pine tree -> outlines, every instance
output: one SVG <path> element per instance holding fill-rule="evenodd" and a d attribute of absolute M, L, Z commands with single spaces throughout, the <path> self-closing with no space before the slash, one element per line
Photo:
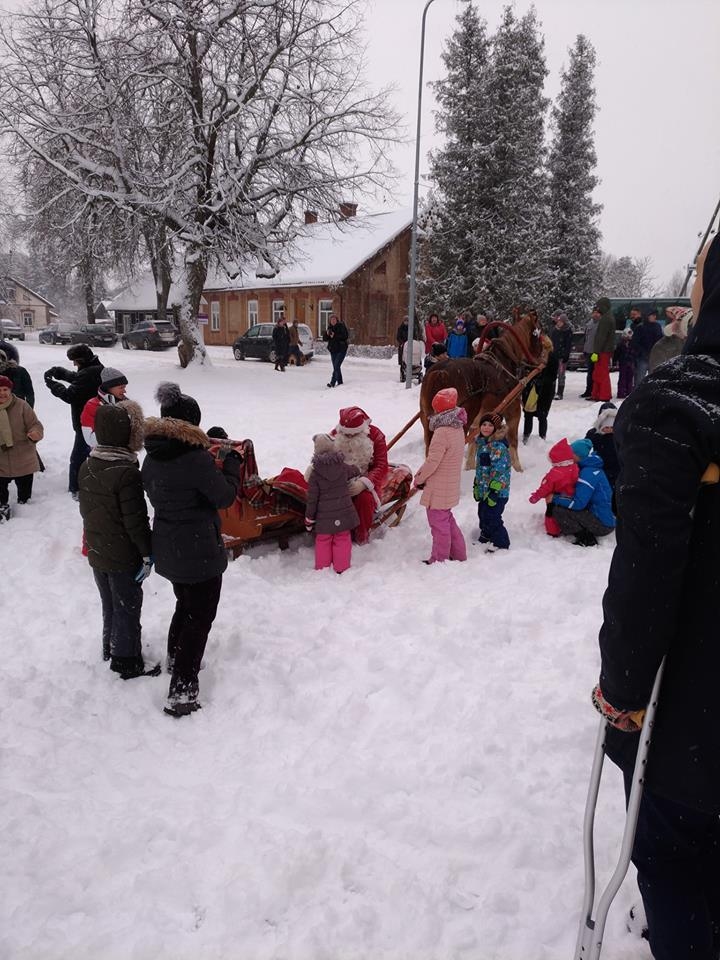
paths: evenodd
<path fill-rule="evenodd" d="M 601 208 L 591 197 L 598 180 L 594 173 L 596 162 L 593 126 L 596 109 L 594 84 L 595 50 L 586 37 L 579 35 L 569 53 L 569 66 L 563 70 L 560 94 L 552 112 L 554 131 L 549 160 L 552 230 L 553 234 L 555 279 L 553 292 L 554 306 L 565 310 L 573 323 L 579 326 L 588 316 L 599 281 L 600 233 L 597 221 Z"/>
<path fill-rule="evenodd" d="M 443 313 L 458 314 L 474 305 L 478 298 L 474 254 L 477 213 L 475 199 L 486 177 L 485 135 L 483 131 L 486 101 L 484 89 L 488 65 L 489 45 L 486 25 L 473 6 L 467 6 L 457 18 L 457 29 L 447 43 L 442 56 L 446 69 L 445 79 L 432 84 L 437 99 L 436 130 L 446 135 L 446 145 L 431 156 L 431 169 L 436 188 L 427 204 L 421 220 L 422 238 L 418 292 L 421 307 Z"/>

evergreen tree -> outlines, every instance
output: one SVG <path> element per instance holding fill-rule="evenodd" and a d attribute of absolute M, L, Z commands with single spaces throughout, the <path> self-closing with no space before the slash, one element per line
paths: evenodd
<path fill-rule="evenodd" d="M 573 324 L 580 324 L 588 316 L 599 281 L 600 233 L 597 221 L 601 207 L 592 201 L 592 193 L 598 181 L 594 173 L 596 162 L 593 126 L 596 109 L 594 82 L 595 52 L 591 43 L 580 34 L 570 52 L 569 66 L 563 70 L 561 90 L 553 111 L 554 134 L 549 159 L 552 231 L 553 235 L 555 279 L 553 293 L 554 306 L 565 310 Z"/>

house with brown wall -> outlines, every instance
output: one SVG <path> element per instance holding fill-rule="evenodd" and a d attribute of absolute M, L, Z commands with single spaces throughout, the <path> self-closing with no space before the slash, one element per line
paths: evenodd
<path fill-rule="evenodd" d="M 340 316 L 351 331 L 351 342 L 359 344 L 394 344 L 397 327 L 407 313 L 410 239 L 412 219 L 410 209 L 358 216 L 355 204 L 342 204 L 340 221 L 320 224 L 313 213 L 307 213 L 304 233 L 293 248 L 291 261 L 272 279 L 258 278 L 249 272 L 234 280 L 219 275 L 209 276 L 203 292 L 208 320 L 204 328 L 205 342 L 210 345 L 230 345 L 254 323 L 273 322 L 282 311 L 289 322 L 295 319 L 310 326 L 315 338 L 322 337 L 331 313 Z"/>

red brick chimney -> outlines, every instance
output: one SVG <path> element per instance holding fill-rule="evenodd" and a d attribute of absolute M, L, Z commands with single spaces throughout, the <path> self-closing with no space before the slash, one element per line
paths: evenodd
<path fill-rule="evenodd" d="M 341 202 L 339 207 L 340 217 L 343 219 L 348 219 L 357 215 L 357 203 L 349 202 Z"/>
<path fill-rule="evenodd" d="M 306 210 L 304 216 L 304 223 L 307 225 L 314 224 L 318 222 L 318 215 L 317 211 L 311 210 Z"/>

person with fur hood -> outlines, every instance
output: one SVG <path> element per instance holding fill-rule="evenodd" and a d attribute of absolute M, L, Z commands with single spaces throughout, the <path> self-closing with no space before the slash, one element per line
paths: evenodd
<path fill-rule="evenodd" d="M 384 484 L 389 470 L 386 437 L 374 424 L 365 411 L 355 406 L 340 409 L 338 423 L 331 434 L 335 441 L 335 450 L 342 454 L 346 463 L 357 467 L 360 475 L 350 480 L 349 488 L 358 517 L 358 523 L 353 532 L 353 538 L 357 545 L 367 544 L 375 510 L 381 503 Z"/>
<path fill-rule="evenodd" d="M 187 716 L 200 708 L 198 674 L 209 633 L 217 611 L 227 557 L 221 534 L 218 509 L 230 507 L 237 495 L 240 479 L 240 457 L 230 446 L 222 446 L 219 455 L 222 466 L 218 470 L 208 449 L 212 442 L 200 428 L 201 410 L 195 399 L 182 393 L 176 383 L 160 383 L 155 396 L 161 406 L 161 418 L 147 418 L 145 446 L 147 453 L 142 469 L 143 484 L 154 509 L 152 544 L 156 571 L 172 583 L 177 604 L 168 631 L 167 666 L 171 676 L 166 713 L 175 717 Z"/>
<path fill-rule="evenodd" d="M 467 557 L 465 540 L 451 510 L 460 501 L 460 484 L 464 458 L 467 415 L 463 407 L 458 407 L 458 394 L 456 388 L 448 387 L 437 392 L 432 400 L 432 409 L 436 412 L 429 418 L 429 426 L 432 436 L 426 459 L 415 475 L 413 484 L 422 490 L 421 504 L 426 507 L 428 521 L 432 535 L 432 548 L 430 558 L 422 562 L 429 564 L 451 560 L 465 561 Z"/>
<path fill-rule="evenodd" d="M 24 367 L 20 366 L 18 361 L 10 358 L 4 350 L 0 349 L 0 375 L 4 375 L 12 381 L 12 391 L 14 395 L 27 402 L 31 408 L 34 408 L 35 395 L 31 377 L 29 373 Z"/>
<path fill-rule="evenodd" d="M 99 406 L 95 420 L 95 445 L 79 470 L 79 508 L 83 520 L 88 559 L 101 600 L 103 624 L 102 635 L 103 660 L 110 660 L 110 668 L 124 680 L 146 675 L 141 639 L 142 584 L 152 570 L 151 534 L 137 454 L 143 447 L 144 429 L 143 413 L 139 405 L 130 401 L 122 401 L 117 404 Z M 157 676 L 161 670 L 158 663 L 148 674 Z"/>
<path fill-rule="evenodd" d="M 572 498 L 574 494 L 579 474 L 579 468 L 568 440 L 564 437 L 549 450 L 548 457 L 552 465 L 551 469 L 545 474 L 538 489 L 530 495 L 529 500 L 530 504 L 537 504 L 541 499 L 546 501 L 545 528 L 548 535 L 554 537 L 559 537 L 562 532 L 557 522 L 553 517 L 553 496 L 557 494 Z"/>
<path fill-rule="evenodd" d="M 7 377 L 0 374 L 0 523 L 11 518 L 11 510 L 9 504 L 9 483 L 14 479 L 17 490 L 18 503 L 25 503 L 31 499 L 34 473 L 40 469 L 40 462 L 36 450 L 36 443 L 43 438 L 43 427 L 31 406 L 12 392 L 12 381 Z"/>
<path fill-rule="evenodd" d="M 336 441 L 328 434 L 318 434 L 313 438 L 315 451 L 309 474 L 305 524 L 309 532 L 315 531 L 315 569 L 320 570 L 332 566 L 336 574 L 341 574 L 351 566 L 351 531 L 358 525 L 358 515 L 351 498 L 347 482 L 361 473 L 357 466 L 347 464 L 342 453 L 336 449 Z"/>

